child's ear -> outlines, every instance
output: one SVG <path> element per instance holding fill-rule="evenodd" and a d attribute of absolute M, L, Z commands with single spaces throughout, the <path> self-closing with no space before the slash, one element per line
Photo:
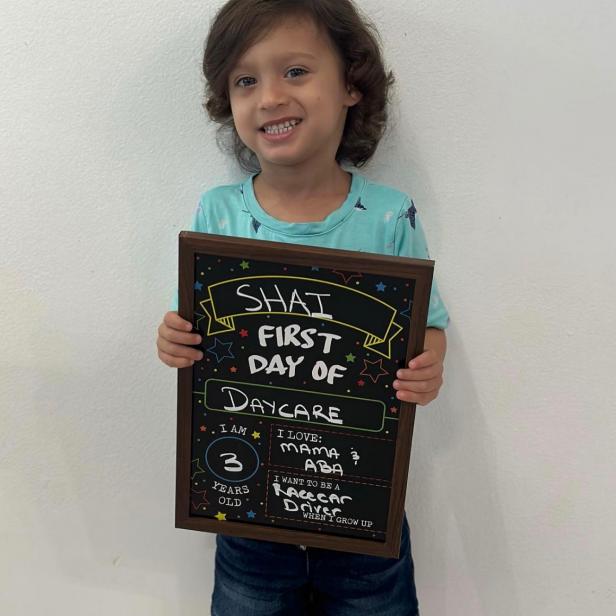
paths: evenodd
<path fill-rule="evenodd" d="M 347 106 L 351 107 L 355 105 L 360 102 L 363 96 L 361 92 L 358 89 L 351 85 L 347 85 Z"/>

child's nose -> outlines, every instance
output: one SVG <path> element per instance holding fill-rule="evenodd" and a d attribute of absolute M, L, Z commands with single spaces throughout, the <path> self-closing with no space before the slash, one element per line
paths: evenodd
<path fill-rule="evenodd" d="M 263 80 L 261 86 L 261 98 L 260 100 L 261 108 L 266 109 L 276 107 L 286 103 L 288 98 L 284 86 L 284 84 L 274 79 L 270 79 L 268 80 Z"/>

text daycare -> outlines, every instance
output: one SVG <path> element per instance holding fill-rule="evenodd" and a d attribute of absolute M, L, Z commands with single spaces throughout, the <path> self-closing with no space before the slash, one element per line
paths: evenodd
<path fill-rule="evenodd" d="M 256 414 L 276 416 L 286 419 L 320 422 L 325 422 L 330 424 L 343 425 L 343 419 L 339 417 L 341 411 L 339 407 L 329 404 L 309 404 L 281 402 L 276 400 L 268 400 L 264 396 L 256 397 L 250 397 L 243 391 L 237 387 L 223 386 L 220 391 L 228 396 L 228 402 L 223 407 L 225 411 L 234 412 L 241 412 L 247 409 Z"/>

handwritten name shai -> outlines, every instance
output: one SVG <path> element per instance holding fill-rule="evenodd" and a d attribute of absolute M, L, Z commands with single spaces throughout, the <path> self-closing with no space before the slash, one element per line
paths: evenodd
<path fill-rule="evenodd" d="M 249 300 L 254 304 L 243 307 L 246 312 L 262 312 L 300 314 L 316 318 L 333 319 L 333 315 L 325 312 L 323 302 L 324 298 L 330 297 L 330 294 L 324 294 L 309 292 L 300 292 L 296 289 L 292 289 L 290 293 L 285 297 L 276 284 L 273 285 L 275 296 L 268 296 L 263 288 L 259 286 L 257 295 L 246 292 L 252 290 L 250 284 L 246 283 L 237 287 L 236 292 L 237 296 Z"/>

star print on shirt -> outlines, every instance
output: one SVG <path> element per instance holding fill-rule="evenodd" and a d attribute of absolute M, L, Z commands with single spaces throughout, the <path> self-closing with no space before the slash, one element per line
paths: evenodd
<path fill-rule="evenodd" d="M 409 219 L 410 224 L 413 229 L 416 229 L 416 218 L 417 210 L 415 206 L 413 201 L 411 199 L 411 205 L 407 210 L 404 215 L 405 218 Z"/>

